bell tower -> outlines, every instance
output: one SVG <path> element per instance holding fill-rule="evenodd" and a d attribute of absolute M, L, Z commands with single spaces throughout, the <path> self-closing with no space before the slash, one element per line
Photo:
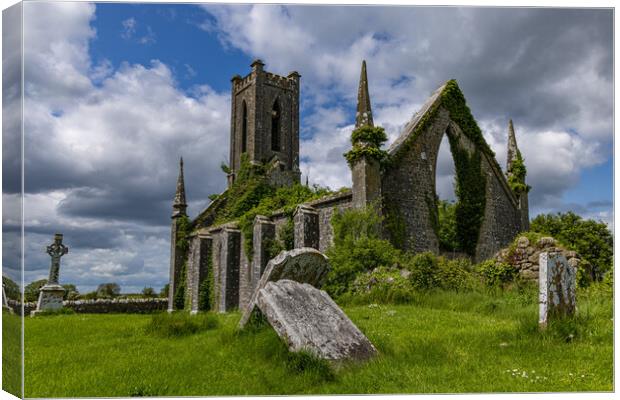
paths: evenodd
<path fill-rule="evenodd" d="M 257 58 L 251 65 L 252 70 L 246 77 L 235 75 L 232 79 L 232 90 L 231 97 L 232 103 L 231 118 L 230 153 L 229 163 L 231 171 L 228 177 L 228 186 L 232 185 L 241 166 L 241 154 L 246 154 L 249 161 L 253 163 L 278 163 L 277 168 L 290 178 L 291 182 L 299 182 L 299 90 L 300 76 L 295 70 L 284 77 L 265 71 L 263 62 Z"/>

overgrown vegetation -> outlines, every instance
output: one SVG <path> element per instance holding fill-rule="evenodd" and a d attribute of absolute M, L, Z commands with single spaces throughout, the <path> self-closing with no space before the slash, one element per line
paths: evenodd
<path fill-rule="evenodd" d="M 565 213 L 549 214 L 543 214 L 539 215 L 531 221 L 530 230 L 542 234 L 551 236 L 563 243 L 570 249 L 578 252 L 582 258 L 589 262 L 594 268 L 595 274 L 598 280 L 606 273 L 612 270 L 613 262 L 613 237 L 611 232 L 605 223 L 583 218 L 570 211 Z"/>
<path fill-rule="evenodd" d="M 437 200 L 437 215 L 438 229 L 437 229 L 440 251 L 456 252 L 462 250 L 457 237 L 456 210 L 456 203 L 443 200 Z"/>
<path fill-rule="evenodd" d="M 20 300 L 21 294 L 19 285 L 7 276 L 3 275 L 2 278 L 2 282 L 4 286 L 5 292 L 7 299 L 17 300 L 16 301 Z"/>
<path fill-rule="evenodd" d="M 520 151 L 517 151 L 516 157 L 510 165 L 508 171 L 508 183 L 511 188 L 515 194 L 527 193 L 532 188 L 524 182 L 527 174 L 525 163 Z"/>
<path fill-rule="evenodd" d="M 452 135 L 448 135 L 451 149 L 455 164 L 455 193 L 457 198 L 457 202 L 455 208 L 455 220 L 456 240 L 460 248 L 471 256 L 475 255 L 486 204 L 486 178 L 482 172 L 481 163 L 481 155 L 480 151 L 475 151 L 471 154 L 465 149 L 460 148 L 456 139 Z"/>
<path fill-rule="evenodd" d="M 380 163 L 387 161 L 388 155 L 386 151 L 381 149 L 381 146 L 387 141 L 387 137 L 383 128 L 364 125 L 354 130 L 351 135 L 351 140 L 352 148 L 347 152 L 344 155 L 350 167 L 351 166 L 361 159 L 366 157 L 377 161 Z"/>
<path fill-rule="evenodd" d="M 381 219 L 374 207 L 370 206 L 362 210 L 353 209 L 333 214 L 331 222 L 333 231 L 333 244 L 327 252 L 332 268 L 328 275 L 324 288 L 331 296 L 338 296 L 346 292 L 349 286 L 358 274 L 370 271 L 378 267 L 391 266 L 398 261 L 401 252 L 394 248 L 389 241 L 380 239 L 381 227 Z"/>

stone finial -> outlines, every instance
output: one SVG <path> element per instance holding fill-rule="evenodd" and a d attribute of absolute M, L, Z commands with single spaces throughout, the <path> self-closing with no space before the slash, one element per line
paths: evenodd
<path fill-rule="evenodd" d="M 356 122 L 355 129 L 365 125 L 374 126 L 371 107 L 368 85 L 366 62 L 364 59 L 362 65 L 358 93 L 358 99 L 356 117 Z"/>
<path fill-rule="evenodd" d="M 186 216 L 186 210 L 187 206 L 186 202 L 184 181 L 183 166 L 183 159 L 181 156 L 179 166 L 179 172 L 176 189 L 176 192 L 173 204 L 173 210 L 172 217 L 182 216 Z"/>
<path fill-rule="evenodd" d="M 508 175 L 510 175 L 512 167 L 513 162 L 520 156 L 520 152 L 517 146 L 516 138 L 512 119 L 510 119 L 509 122 L 508 136 L 507 153 L 507 159 L 506 170 Z"/>
<path fill-rule="evenodd" d="M 253 71 L 262 71 L 265 64 L 261 61 L 263 60 L 257 58 L 257 59 L 254 60 L 251 65 L 250 65 Z"/>

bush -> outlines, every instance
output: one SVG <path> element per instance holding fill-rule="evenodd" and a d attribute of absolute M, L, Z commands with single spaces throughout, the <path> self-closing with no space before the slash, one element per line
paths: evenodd
<path fill-rule="evenodd" d="M 210 314 L 189 315 L 188 313 L 183 312 L 165 313 L 166 312 L 153 315 L 151 320 L 145 328 L 145 333 L 156 336 L 165 337 L 180 337 L 216 328 L 218 325 L 218 320 L 214 315 Z"/>
<path fill-rule="evenodd" d="M 487 260 L 477 265 L 475 268 L 476 273 L 480 276 L 485 284 L 490 287 L 506 286 L 506 284 L 514 281 L 518 274 L 517 270 L 514 267 L 507 263 L 500 263 L 493 260 Z"/>
<path fill-rule="evenodd" d="M 104 283 L 99 285 L 96 291 L 97 298 L 113 298 L 119 295 L 121 290 L 120 286 L 116 283 Z"/>
<path fill-rule="evenodd" d="M 613 237 L 610 230 L 605 223 L 595 221 L 590 219 L 586 220 L 572 212 L 563 213 L 540 215 L 533 219 L 531 222 L 530 230 L 554 237 L 578 253 L 593 266 L 596 279 L 600 279 L 608 271 L 612 269 L 613 261 Z"/>
<path fill-rule="evenodd" d="M 439 259 L 439 266 L 438 277 L 439 285 L 442 289 L 458 291 L 471 290 L 475 285 L 474 278 L 472 272 L 472 263 L 467 259 L 463 259 L 447 260 L 441 257 Z"/>
<path fill-rule="evenodd" d="M 156 297 L 155 292 L 155 290 L 151 287 L 144 287 L 142 291 L 142 295 L 147 298 L 152 298 Z"/>
<path fill-rule="evenodd" d="M 160 291 L 160 297 L 165 298 L 167 298 L 169 294 L 169 283 L 166 283 L 162 288 Z"/>
<path fill-rule="evenodd" d="M 43 279 L 34 281 L 24 287 L 24 297 L 26 302 L 35 302 L 38 300 L 40 289 L 47 283 L 47 279 Z"/>
<path fill-rule="evenodd" d="M 362 210 L 352 209 L 337 213 L 332 218 L 331 222 L 334 234 L 333 239 L 333 246 L 329 248 L 327 252 L 332 268 L 328 275 L 324 289 L 333 297 L 339 296 L 348 291 L 350 284 L 354 281 L 358 274 L 371 271 L 379 267 L 389 267 L 398 262 L 401 253 L 387 241 L 379 238 L 381 226 L 381 219 L 372 205 Z"/>
<path fill-rule="evenodd" d="M 63 300 L 74 300 L 78 299 L 80 295 L 78 290 L 74 284 L 63 284 L 62 286 L 65 290 L 64 297 L 63 295 Z"/>
<path fill-rule="evenodd" d="M 437 256 L 430 252 L 425 252 L 414 255 L 405 265 L 407 269 L 411 272 L 409 279 L 414 288 L 420 290 L 426 290 L 440 287 L 439 265 L 439 261 Z"/>
<path fill-rule="evenodd" d="M 380 267 L 370 272 L 359 274 L 351 285 L 349 291 L 342 296 L 339 300 L 345 303 L 361 304 L 372 303 L 391 303 L 396 304 L 409 302 L 413 295 L 413 288 L 409 280 L 401 274 L 400 269 L 392 268 Z"/>
<path fill-rule="evenodd" d="M 447 251 L 458 251 L 460 247 L 457 238 L 456 213 L 456 204 L 447 201 L 439 200 L 437 204 L 438 214 L 438 237 L 440 250 Z"/>

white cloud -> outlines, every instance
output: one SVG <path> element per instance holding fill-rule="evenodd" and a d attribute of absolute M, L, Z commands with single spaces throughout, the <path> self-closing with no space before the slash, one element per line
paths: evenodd
<path fill-rule="evenodd" d="M 93 290 L 103 279 L 117 281 L 125 290 L 139 290 L 145 285 L 160 287 L 168 280 L 169 240 L 169 216 L 178 170 L 178 156 L 184 156 L 190 213 L 196 214 L 208 202 L 207 195 L 221 190 L 226 183 L 218 164 L 227 157 L 230 97 L 228 93 L 218 93 L 206 85 L 194 87 L 189 95 L 180 89 L 170 68 L 156 59 L 147 65 L 124 63 L 116 70 L 107 59 L 94 65 L 88 54 L 88 43 L 97 34 L 90 26 L 95 10 L 93 5 L 82 3 L 28 3 L 25 7 L 26 56 L 30 62 L 27 70 L 25 109 L 27 195 L 25 199 L 27 241 L 26 282 L 47 277 L 49 261 L 44 249 L 56 231 L 63 232 L 71 252 L 62 260 L 61 281 L 77 283 L 81 290 Z M 129 32 L 138 26 L 134 19 L 123 23 Z M 155 34 L 147 28 L 145 43 Z M 42 25 L 41 16 L 46 15 L 46 23 Z M 55 20 L 48 23 L 48 15 Z"/>
<path fill-rule="evenodd" d="M 128 39 L 132 38 L 135 33 L 136 28 L 136 22 L 135 18 L 132 17 L 122 21 L 122 25 L 123 29 L 121 35 L 124 39 Z"/>

